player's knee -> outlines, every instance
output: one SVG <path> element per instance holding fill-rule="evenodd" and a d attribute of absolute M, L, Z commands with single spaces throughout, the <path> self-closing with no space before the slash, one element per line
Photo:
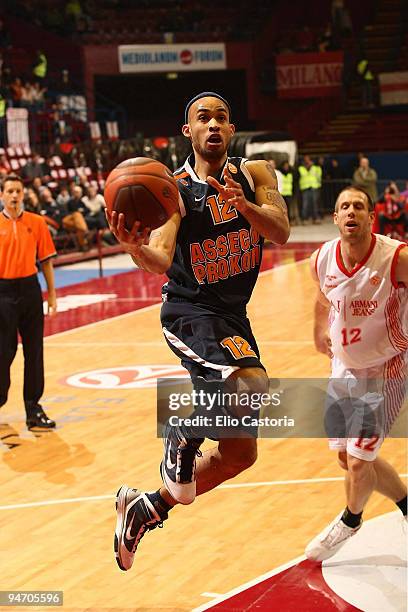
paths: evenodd
<path fill-rule="evenodd" d="M 372 468 L 372 463 L 359 458 L 353 457 L 348 455 L 347 459 L 348 471 L 352 478 L 357 479 L 362 477 Z"/>
<path fill-rule="evenodd" d="M 261 368 L 241 368 L 232 373 L 228 379 L 229 386 L 234 386 L 236 392 L 250 394 L 261 394 L 269 392 L 269 381 L 266 372 Z"/>
<path fill-rule="evenodd" d="M 347 453 L 344 451 L 340 451 L 338 454 L 338 462 L 341 468 L 347 471 L 348 469 Z"/>

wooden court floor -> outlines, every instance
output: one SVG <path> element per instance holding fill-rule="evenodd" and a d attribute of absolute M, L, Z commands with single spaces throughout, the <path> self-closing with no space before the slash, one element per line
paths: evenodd
<path fill-rule="evenodd" d="M 57 431 L 36 436 L 26 431 L 21 407 L 22 367 L 21 350 L 13 366 L 10 400 L 1 411 L 0 480 L 1 590 L 64 590 L 64 610 L 83 612 L 156 611 L 187 611 L 209 600 L 203 593 L 221 594 L 302 554 L 306 543 L 344 507 L 342 473 L 324 439 L 280 439 L 259 441 L 259 461 L 250 469 L 225 485 L 197 499 L 191 507 L 175 507 L 164 527 L 147 534 L 141 542 L 132 571 L 121 573 L 114 559 L 112 543 L 115 521 L 114 496 L 121 483 L 151 491 L 160 485 L 159 468 L 163 443 L 156 436 L 156 389 L 109 389 L 68 387 L 64 381 L 69 375 L 105 368 L 178 363 L 162 339 L 157 306 L 46 338 L 46 391 L 44 404 L 59 426 Z M 271 377 L 323 377 L 328 375 L 328 360 L 315 352 L 312 342 L 312 306 L 313 292 L 306 261 L 269 270 L 260 277 L 248 311 L 264 362 Z M 381 453 L 402 473 L 406 474 L 406 440 L 387 440 Z M 392 503 L 374 494 L 366 510 L 366 518 L 396 509 Z"/>

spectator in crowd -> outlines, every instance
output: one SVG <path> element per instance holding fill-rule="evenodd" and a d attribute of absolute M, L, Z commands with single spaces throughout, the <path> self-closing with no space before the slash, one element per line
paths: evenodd
<path fill-rule="evenodd" d="M 405 234 L 408 230 L 408 222 L 407 215 L 405 211 L 405 198 L 400 195 L 398 188 L 395 182 L 391 182 L 386 188 L 384 192 L 383 205 L 383 210 L 378 213 L 379 230 L 380 234 L 386 234 L 386 228 L 396 230 L 400 226 L 403 235 L 398 237 L 404 238 Z"/>
<path fill-rule="evenodd" d="M 362 90 L 362 104 L 364 108 L 374 108 L 374 90 L 373 92 L 374 74 L 370 68 L 368 60 L 363 51 L 357 64 L 357 72 L 360 79 Z"/>
<path fill-rule="evenodd" d="M 34 102 L 34 89 L 32 84 L 28 81 L 26 81 L 22 87 L 21 106 L 25 107 L 29 109 L 33 106 Z"/>
<path fill-rule="evenodd" d="M 41 85 L 38 81 L 33 84 L 32 89 L 32 98 L 35 111 L 36 110 L 41 110 L 44 106 L 45 96 L 47 88 Z"/>
<path fill-rule="evenodd" d="M 66 211 L 65 207 L 60 207 L 53 197 L 51 190 L 47 187 L 43 187 L 40 198 L 41 204 L 41 214 L 44 216 L 52 236 L 56 236 L 58 232 L 63 226 L 63 219 L 66 215 Z"/>
<path fill-rule="evenodd" d="M 82 198 L 82 200 L 88 211 L 85 215 L 85 220 L 90 230 L 108 230 L 108 226 L 105 215 L 105 201 L 103 195 L 99 193 L 96 184 L 89 184 L 87 188 L 87 195 Z M 116 244 L 116 240 L 109 230 L 103 233 L 103 241 L 110 246 Z"/>
<path fill-rule="evenodd" d="M 41 205 L 39 197 L 36 191 L 30 186 L 26 191 L 25 196 L 23 201 L 24 205 L 24 210 L 31 213 L 40 214 L 41 212 Z"/>
<path fill-rule="evenodd" d="M 9 87 L 10 92 L 11 96 L 11 102 L 14 107 L 20 107 L 22 99 L 23 93 L 23 85 L 21 79 L 18 77 L 14 78 Z"/>
<path fill-rule="evenodd" d="M 37 50 L 35 59 L 32 66 L 32 72 L 36 83 L 41 83 L 42 86 L 46 83 L 48 64 L 47 58 L 45 54 L 42 50 Z"/>
<path fill-rule="evenodd" d="M 59 207 L 65 209 L 63 210 L 68 210 L 67 206 L 69 201 L 71 197 L 68 188 L 66 184 L 62 184 L 60 188 L 60 190 L 57 196 L 56 201 Z"/>
<path fill-rule="evenodd" d="M 45 160 L 41 163 L 43 174 L 42 181 L 45 183 L 51 182 L 52 178 L 51 174 L 53 165 L 53 160 L 52 156 L 47 156 Z"/>
<path fill-rule="evenodd" d="M 369 195 L 374 203 L 378 201 L 377 180 L 377 174 L 375 170 L 370 167 L 370 163 L 367 157 L 361 157 L 360 160 L 359 167 L 355 171 L 353 175 L 353 185 L 361 188 L 365 190 Z"/>
<path fill-rule="evenodd" d="M 88 178 L 83 170 L 83 168 L 77 168 L 77 183 L 75 184 L 79 184 L 82 188 L 83 192 L 87 192 L 88 189 L 90 184 Z M 82 153 L 81 155 L 82 159 L 84 157 Z"/>
<path fill-rule="evenodd" d="M 0 155 L 0 173 L 1 175 L 5 175 L 9 173 L 11 168 L 9 163 L 5 154 L 1 154 L 3 155 Z"/>
<path fill-rule="evenodd" d="M 90 184 L 87 189 L 87 195 L 82 198 L 82 201 L 85 206 L 85 219 L 90 230 L 95 229 L 102 229 L 107 227 L 107 224 L 104 211 L 105 205 L 104 197 L 98 192 L 97 188 L 94 184 Z"/>
<path fill-rule="evenodd" d="M 327 179 L 335 181 L 344 179 L 344 174 L 341 168 L 337 159 L 335 158 L 331 158 L 328 165 L 326 172 L 326 177 Z"/>
<path fill-rule="evenodd" d="M 21 171 L 21 175 L 25 183 L 31 183 L 35 178 L 39 178 L 41 185 L 41 180 L 44 175 L 43 168 L 40 159 L 41 159 L 38 153 L 33 152 L 32 159 L 27 162 Z"/>
<path fill-rule="evenodd" d="M 340 192 L 346 185 L 344 173 L 336 158 L 331 158 L 328 164 L 325 168 L 325 171 L 323 177 L 323 195 L 324 209 L 327 210 L 332 208 L 333 201 L 336 201 Z"/>
<path fill-rule="evenodd" d="M 40 194 L 43 186 L 42 181 L 42 177 L 38 176 L 33 179 L 31 184 L 32 188 L 36 190 L 38 197 Z"/>
<path fill-rule="evenodd" d="M 60 143 L 65 137 L 69 135 L 69 131 L 65 121 L 63 117 L 63 113 L 59 110 L 57 105 L 53 105 L 52 114 L 51 112 L 52 125 L 51 127 L 55 143 Z"/>
<path fill-rule="evenodd" d="M 321 168 L 313 163 L 312 158 L 308 155 L 304 155 L 303 160 L 303 164 L 299 166 L 299 187 L 302 198 L 302 222 L 305 223 L 312 217 L 313 223 L 319 223 L 318 214 L 318 203 L 319 191 L 321 184 Z"/>
<path fill-rule="evenodd" d="M 83 192 L 80 186 L 75 185 L 73 188 L 73 194 L 67 204 L 67 210 L 68 214 L 63 218 L 63 226 L 67 231 L 71 231 L 75 233 L 80 249 L 84 251 L 89 248 L 88 241 L 88 227 L 84 215 L 86 213 L 86 209 L 85 205 L 82 201 L 82 196 Z"/>
<path fill-rule="evenodd" d="M 344 5 L 344 0 L 333 0 L 331 9 L 333 30 L 336 36 L 343 36 L 352 33 L 353 28 L 351 19 L 350 14 L 348 10 Z"/>
<path fill-rule="evenodd" d="M 354 173 L 360 166 L 361 160 L 363 157 L 367 157 L 367 156 L 364 152 L 360 151 L 351 157 L 350 157 L 346 165 L 345 173 L 345 177 L 349 177 L 352 178 L 354 174 Z"/>
<path fill-rule="evenodd" d="M 294 188 L 295 186 L 295 174 L 293 169 L 290 165 L 288 161 L 284 161 L 280 169 L 282 177 L 282 185 L 280 192 L 286 203 L 288 209 L 289 219 L 292 225 L 298 225 L 300 220 L 299 217 L 298 203 Z"/>

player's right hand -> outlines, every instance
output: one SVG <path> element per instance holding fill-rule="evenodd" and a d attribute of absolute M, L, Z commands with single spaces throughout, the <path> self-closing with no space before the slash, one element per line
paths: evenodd
<path fill-rule="evenodd" d="M 315 345 L 317 350 L 322 353 L 326 355 L 331 359 L 333 358 L 333 354 L 331 349 L 332 343 L 329 334 L 326 332 L 322 334 L 315 334 Z"/>
<path fill-rule="evenodd" d="M 139 230 L 141 223 L 140 221 L 136 221 L 133 225 L 132 229 L 128 231 L 125 226 L 125 218 L 123 213 L 118 214 L 115 210 L 110 213 L 105 207 L 105 214 L 110 230 L 121 244 L 126 252 L 134 256 L 140 256 L 141 247 L 144 245 L 148 245 L 149 241 L 150 228 L 146 227 L 141 233 Z"/>

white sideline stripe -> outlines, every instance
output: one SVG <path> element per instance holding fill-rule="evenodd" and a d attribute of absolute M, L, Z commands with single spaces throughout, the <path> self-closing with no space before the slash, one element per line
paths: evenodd
<path fill-rule="evenodd" d="M 23 503 L 0 506 L 0 510 L 8 510 L 22 508 L 27 508 L 52 505 L 83 502 L 86 501 L 97 501 L 110 499 L 114 499 L 116 495 L 108 495 L 93 496 L 70 498 Z M 305 479 L 279 481 L 259 482 L 236 484 L 219 485 L 216 489 L 225 489 L 244 488 L 262 486 L 275 486 L 299 484 L 308 484 L 343 481 L 344 477 L 336 477 L 332 478 L 327 478 Z M 400 474 L 400 478 L 408 478 L 408 474 Z"/>
<path fill-rule="evenodd" d="M 204 592 L 200 595 L 204 597 L 215 598 L 222 597 L 222 594 L 218 593 L 208 592 Z"/>
<path fill-rule="evenodd" d="M 0 506 L 0 510 L 5 510 L 36 507 L 63 504 L 80 502 L 87 501 L 96 501 L 110 499 L 114 499 L 117 495 L 103 495 L 99 496 L 83 497 L 73 498 L 69 498 L 57 500 L 50 500 L 38 502 L 23 503 L 17 504 Z"/>
<path fill-rule="evenodd" d="M 76 326 L 75 328 L 56 333 L 49 336 L 44 337 L 45 343 L 48 339 L 62 336 L 73 333 L 79 329 L 91 328 L 111 321 L 123 319 L 130 316 L 148 311 L 161 306 L 162 302 L 159 301 L 155 304 L 151 305 L 119 315 L 114 316 L 87 324 Z M 277 270 L 290 267 L 308 261 L 308 258 L 305 259 L 285 264 L 280 264 L 267 270 L 260 272 L 259 276 L 263 276 Z"/>
<path fill-rule="evenodd" d="M 246 582 L 222 595 L 216 597 L 213 601 L 205 603 L 193 609 L 191 612 L 203 612 L 206 610 L 210 609 L 216 605 L 223 602 L 257 584 L 294 566 L 306 559 L 305 555 L 302 555 L 278 567 L 255 578 L 250 581 Z M 377 522 L 383 520 L 386 516 L 394 514 L 399 514 L 399 510 L 374 517 L 365 522 Z"/>

